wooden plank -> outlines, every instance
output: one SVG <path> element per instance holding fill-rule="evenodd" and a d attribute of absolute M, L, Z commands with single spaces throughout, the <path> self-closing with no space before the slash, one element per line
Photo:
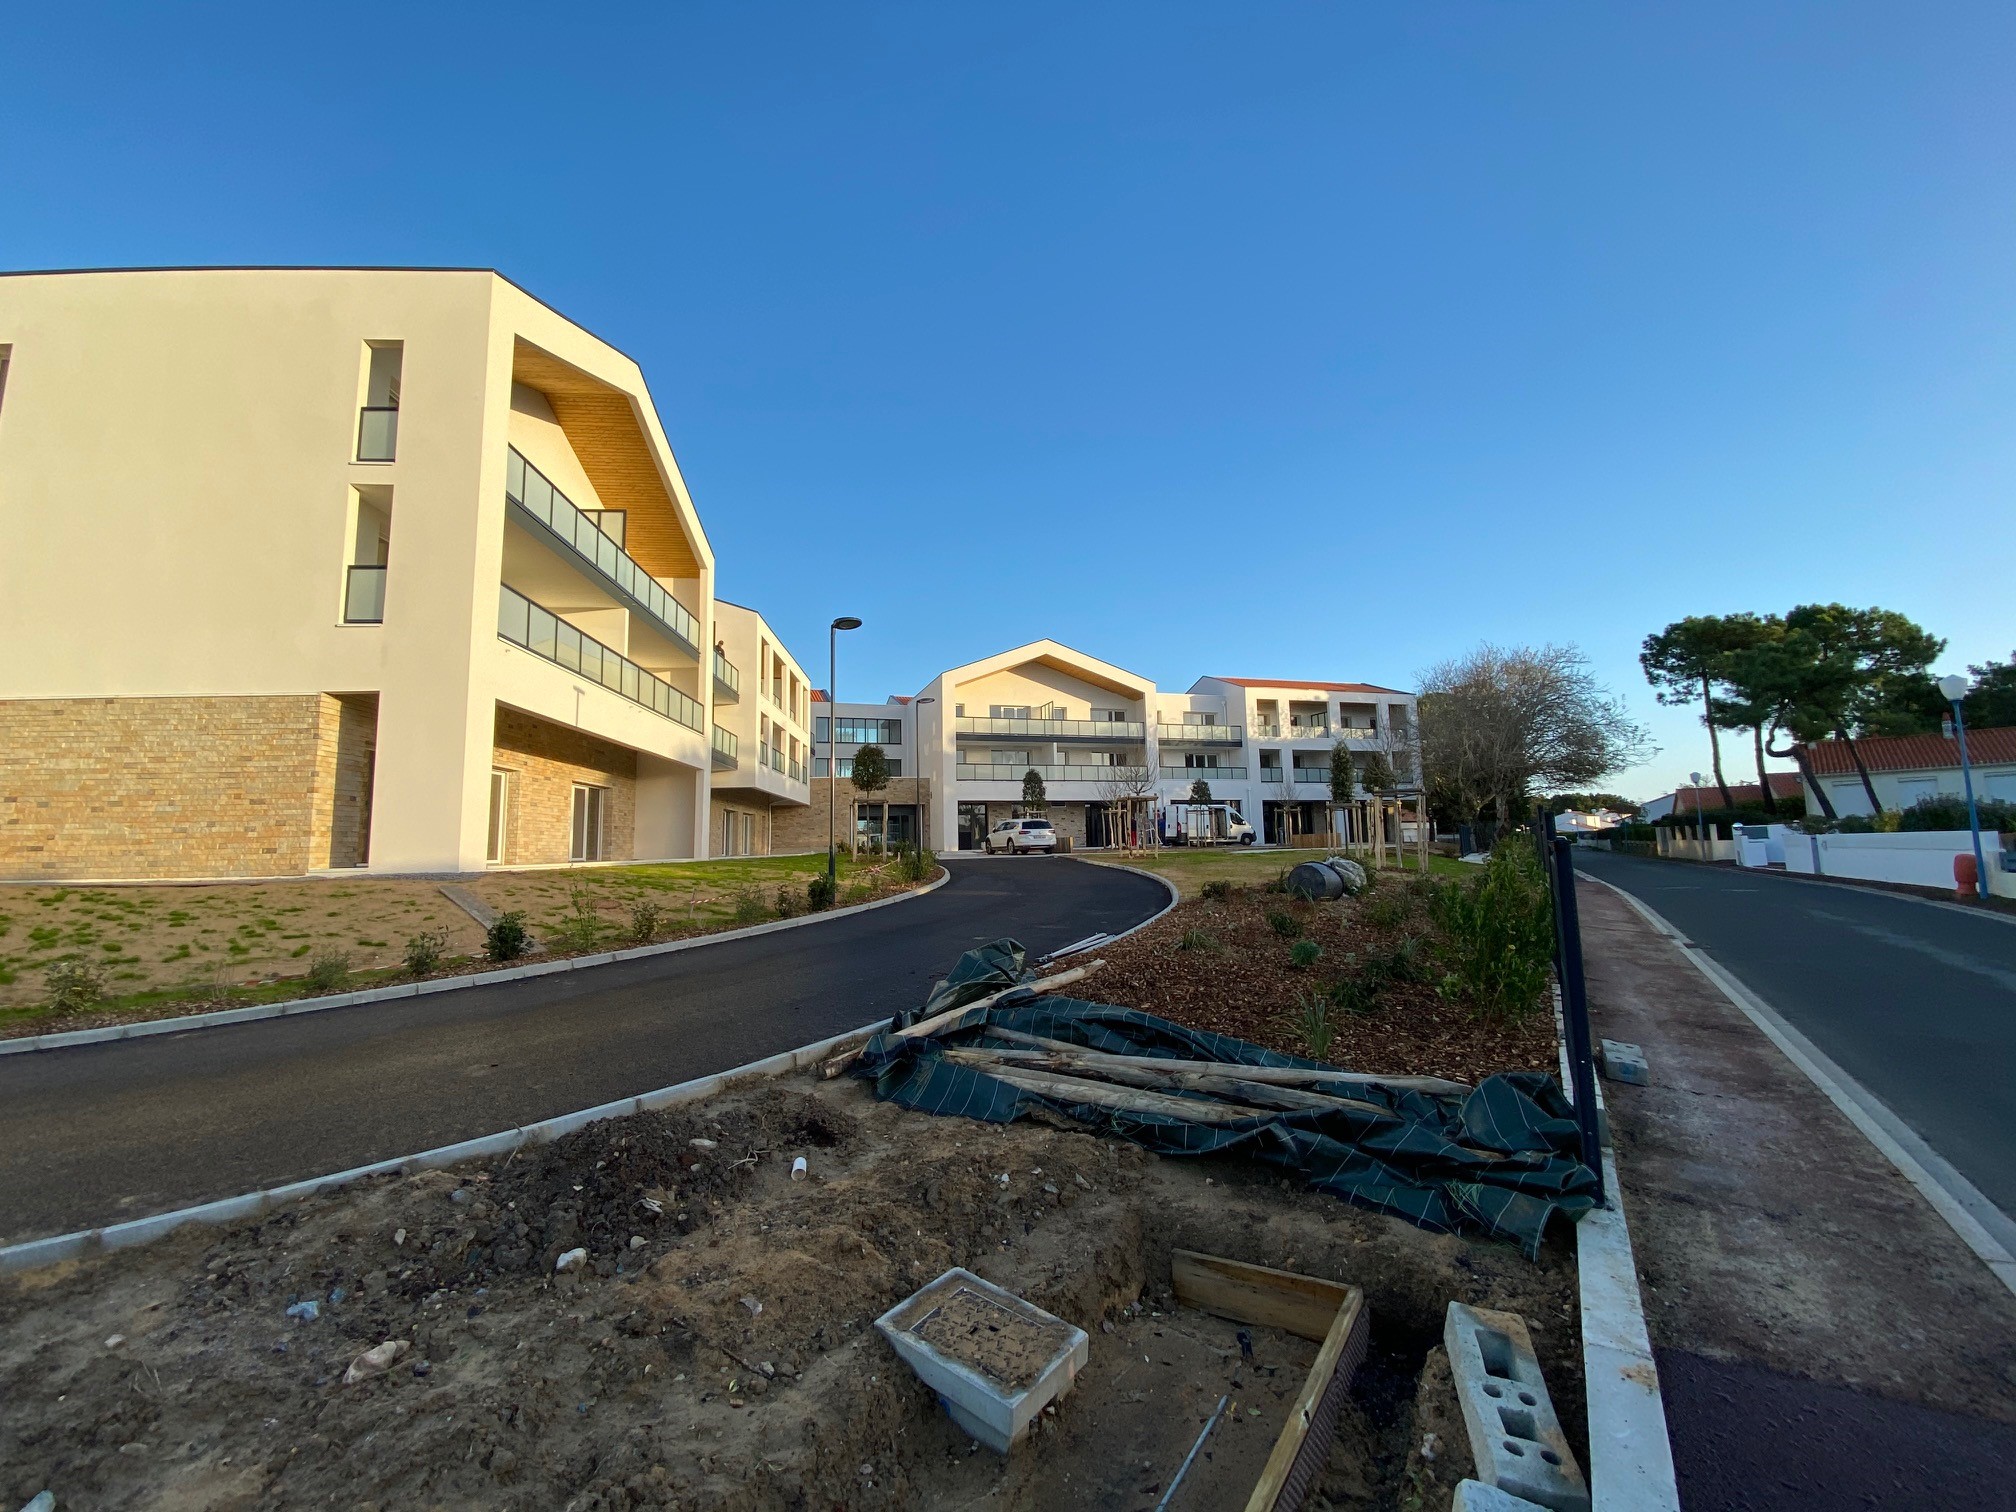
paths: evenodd
<path fill-rule="evenodd" d="M 1334 1318 L 1314 1364 L 1246 1506 L 1246 1512 L 1274 1512 L 1297 1456 L 1315 1421 L 1318 1407 L 1336 1372 L 1363 1307 L 1363 1294 L 1358 1288 L 1345 1288 L 1347 1298 L 1335 1310 Z"/>
<path fill-rule="evenodd" d="M 1359 1296 L 1358 1289 L 1320 1278 L 1180 1249 L 1172 1255 L 1172 1283 L 1178 1302 L 1237 1322 L 1277 1328 L 1314 1341 L 1327 1341 L 1338 1313 L 1350 1299 Z"/>
<path fill-rule="evenodd" d="M 1101 968 L 1106 963 L 1101 959 L 1044 978 L 1000 990 L 957 1008 L 945 1011 L 908 1028 L 896 1032 L 895 1038 L 904 1039 L 930 1036 L 961 1015 L 989 1007 L 1009 993 L 1025 989 L 1040 993 L 1075 983 Z M 827 1061 L 820 1072 L 823 1079 L 833 1079 L 862 1057 L 863 1049 L 855 1049 Z"/>
<path fill-rule="evenodd" d="M 1121 1110 L 1172 1116 L 1201 1123 L 1221 1123 L 1265 1116 L 1264 1110 L 1221 1101 L 1208 1101 L 1118 1087 L 1104 1083 L 1045 1073 L 998 1067 L 988 1069 L 988 1074 L 1007 1084 L 1066 1101 Z"/>
<path fill-rule="evenodd" d="M 1006 1050 L 964 1047 L 945 1052 L 949 1058 L 990 1070 L 1002 1067 L 1095 1078 L 1134 1086 L 1192 1090 L 1265 1108 L 1284 1110 L 1354 1111 L 1389 1118 L 1398 1116 L 1376 1104 L 1257 1082 L 1234 1075 L 1187 1069 L 1188 1063 L 1165 1062 L 1152 1058 L 1034 1050 Z"/>
<path fill-rule="evenodd" d="M 1298 1087 L 1330 1082 L 1362 1086 L 1378 1085 L 1400 1090 L 1417 1090 L 1450 1095 L 1465 1095 L 1473 1089 L 1467 1084 L 1437 1077 L 1387 1076 L 1353 1072 L 1255 1066 L 1232 1062 L 1201 1061 L 1155 1056 L 1124 1056 L 1090 1050 L 1066 1042 L 990 1026 L 986 1032 L 1009 1043 L 1052 1053 L 1083 1057 L 1088 1067 L 1097 1062 L 1142 1063 L 1175 1071 L 1233 1076 L 1249 1082 Z"/>

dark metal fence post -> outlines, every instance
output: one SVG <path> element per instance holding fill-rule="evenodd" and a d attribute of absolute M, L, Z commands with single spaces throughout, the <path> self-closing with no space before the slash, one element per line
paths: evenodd
<path fill-rule="evenodd" d="M 1596 1177 L 1598 1203 L 1605 1201 L 1603 1164 L 1598 1119 L 1592 1038 L 1588 1012 L 1572 853 L 1569 841 L 1553 836 L 1549 870 L 1555 902 L 1557 964 L 1563 1002 L 1563 1024 L 1572 1084 L 1574 1109 L 1585 1161 Z"/>

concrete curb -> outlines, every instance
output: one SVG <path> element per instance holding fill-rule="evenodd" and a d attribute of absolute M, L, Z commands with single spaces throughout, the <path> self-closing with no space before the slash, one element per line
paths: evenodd
<path fill-rule="evenodd" d="M 1169 893 L 1169 901 L 1162 909 L 1134 926 L 1112 935 L 1099 942 L 1099 948 L 1125 938 L 1146 928 L 1173 910 L 1181 900 L 1180 892 L 1173 882 L 1155 872 L 1114 862 L 1088 860 L 1087 864 L 1102 866 L 1148 878 L 1162 884 Z"/>
<path fill-rule="evenodd" d="M 1616 893 L 1656 930 L 1676 944 L 1689 962 L 1824 1094 L 1926 1200 L 1955 1233 L 2011 1292 L 2016 1295 L 2016 1225 L 1905 1123 L 1742 982 L 1645 903 L 1614 884 L 1589 875 L 1587 879 Z"/>
<path fill-rule="evenodd" d="M 1578 1296 L 1583 1342 L 1590 1487 L 1594 1512 L 1679 1512 L 1676 1472 L 1622 1198 L 1621 1178 L 1609 1143 L 1604 1094 L 1599 1083 L 1596 1096 L 1604 1147 L 1602 1152 L 1606 1205 L 1590 1210 L 1576 1225 Z M 1562 1088 L 1572 1103 L 1573 1087 L 1561 1025 L 1560 988 L 1553 989 Z"/>
<path fill-rule="evenodd" d="M 816 924 L 902 903 L 934 891 L 951 880 L 949 871 L 941 864 L 939 876 L 930 882 L 879 900 L 677 941 L 567 958 L 498 970 L 226 1010 L 43 1035 L 0 1039 L 0 1055 L 11 1055 L 182 1032 L 503 983 L 680 952 Z"/>
<path fill-rule="evenodd" d="M 406 1174 L 504 1155 L 529 1144 L 549 1143 L 597 1121 L 671 1107 L 711 1096 L 741 1082 L 770 1078 L 815 1065 L 876 1035 L 893 1021 L 885 1019 L 859 1029 L 719 1073 L 500 1132 L 327 1175 L 108 1226 L 0 1247 L 0 1276 L 148 1243 L 190 1223 L 218 1224 L 253 1217 L 285 1203 L 381 1174 Z"/>

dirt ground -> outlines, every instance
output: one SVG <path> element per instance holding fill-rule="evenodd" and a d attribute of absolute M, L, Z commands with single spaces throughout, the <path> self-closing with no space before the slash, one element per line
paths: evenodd
<path fill-rule="evenodd" d="M 1259 1471 L 1314 1354 L 1313 1344 L 1177 1308 L 1169 1288 L 1170 1251 L 1179 1246 L 1334 1278 L 1366 1289 L 1372 1334 L 1315 1508 L 1440 1508 L 1462 1467 L 1453 1401 L 1433 1362 L 1449 1300 L 1511 1308 L 1530 1320 L 1557 1407 L 1575 1437 L 1583 1418 L 1571 1234 L 1556 1232 L 1536 1266 L 1505 1246 L 1436 1235 L 1299 1190 L 1242 1163 L 1160 1160 L 1121 1142 L 1033 1124 L 999 1127 L 901 1112 L 855 1081 L 803 1078 L 743 1090 L 671 1112 L 607 1122 L 505 1160 L 356 1186 L 230 1229 L 190 1229 L 150 1246 L 0 1282 L 0 1505 L 18 1505 L 46 1486 L 64 1508 L 817 1508 L 1106 1508 L 1149 1512 L 1222 1394 L 1232 1402 L 1174 1503 L 1189 1512 L 1239 1503 Z M 972 1445 L 872 1328 L 875 1316 L 958 1263 L 1088 1331 L 1091 1363 L 1032 1440 L 1005 1460 Z M 391 1340 L 408 1345 L 382 1373 L 344 1382 L 358 1355 Z M 579 1246 L 586 1263 L 556 1275 L 555 1260 Z M 812 1178 L 788 1179 L 801 1153 Z"/>
<path fill-rule="evenodd" d="M 1099 1001 L 1146 1010 L 1189 1027 L 1229 1034 L 1290 1054 L 1313 1054 L 1298 1017 L 1298 1001 L 1360 971 L 1374 957 L 1393 959 L 1405 940 L 1417 940 L 1416 980 L 1389 982 L 1366 1013 L 1336 1009 L 1328 1015 L 1335 1036 L 1323 1058 L 1350 1070 L 1393 1075 L 1438 1075 L 1473 1083 L 1494 1071 L 1556 1069 L 1558 1061 L 1551 1018 L 1539 1011 L 1516 1023 L 1481 1020 L 1467 1005 L 1442 998 L 1430 982 L 1429 928 L 1420 899 L 1390 874 L 1371 894 L 1319 904 L 1254 889 L 1235 889 L 1228 898 L 1186 900 L 1145 930 L 1095 952 L 1107 962 L 1085 990 Z M 1313 964 L 1299 969 L 1292 964 L 1293 940 L 1279 936 L 1267 920 L 1283 913 L 1322 951 Z"/>
<path fill-rule="evenodd" d="M 0 888 L 0 1036 L 46 1033 L 315 994 L 302 979 L 312 960 L 331 951 L 348 956 L 351 975 L 332 992 L 410 978 L 401 965 L 409 938 L 438 930 L 445 938 L 443 975 L 464 973 L 483 957 L 484 929 L 440 892 L 439 880 L 356 876 L 254 883 Z M 498 913 L 520 910 L 547 957 L 633 945 L 633 907 L 643 901 L 659 909 L 651 939 L 678 939 L 775 918 L 778 889 L 788 888 L 802 901 L 804 883 L 825 864 L 823 855 L 487 873 L 461 882 Z M 54 960 L 77 955 L 98 963 L 106 979 L 107 1000 L 95 1009 L 58 1015 L 48 1008 L 44 968 Z M 866 901 L 901 888 L 893 865 L 841 858 L 841 903 Z M 565 926 L 578 901 L 594 921 L 588 938 L 570 947 Z"/>

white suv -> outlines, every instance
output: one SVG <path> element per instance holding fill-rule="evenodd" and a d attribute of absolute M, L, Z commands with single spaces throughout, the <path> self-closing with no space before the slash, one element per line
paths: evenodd
<path fill-rule="evenodd" d="M 1057 837 L 1048 819 L 1023 818 L 1003 820 L 997 823 L 985 838 L 985 848 L 990 854 L 1005 851 L 1011 853 L 1054 852 Z"/>

